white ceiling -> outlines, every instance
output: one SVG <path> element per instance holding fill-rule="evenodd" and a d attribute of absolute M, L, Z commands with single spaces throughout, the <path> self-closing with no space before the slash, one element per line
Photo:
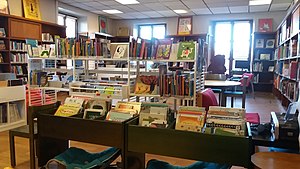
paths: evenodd
<path fill-rule="evenodd" d="M 272 0 L 272 3 L 269 5 L 249 6 L 249 0 L 137 0 L 141 3 L 130 5 L 123 5 L 113 0 L 59 0 L 59 1 L 81 9 L 89 11 L 96 14 L 104 15 L 110 18 L 115 19 L 136 19 L 151 18 L 168 17 L 185 16 L 196 15 L 217 14 L 246 13 L 263 12 L 276 11 L 283 11 L 287 10 L 293 0 Z M 101 10 L 108 10 L 110 9 L 116 9 L 124 12 L 120 14 L 106 14 Z M 176 9 L 183 9 L 188 11 L 188 13 L 182 14 L 177 14 L 172 11 Z"/>

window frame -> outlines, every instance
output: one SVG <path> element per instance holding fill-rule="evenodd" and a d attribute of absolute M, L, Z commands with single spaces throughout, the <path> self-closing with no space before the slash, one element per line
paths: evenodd
<path fill-rule="evenodd" d="M 167 24 L 165 23 L 157 23 L 153 24 L 139 24 L 138 27 L 138 37 L 142 37 L 140 36 L 141 34 L 141 27 L 144 26 L 151 26 L 151 38 L 153 38 L 153 28 L 154 26 L 163 25 L 165 28 L 165 36 L 168 36 L 166 35 L 167 31 Z"/>
<path fill-rule="evenodd" d="M 78 17 L 77 17 L 73 15 L 68 14 L 60 12 L 59 12 L 57 17 L 57 21 L 58 23 L 58 19 L 59 15 L 63 16 L 64 24 L 63 26 L 67 26 L 66 23 L 66 21 L 67 17 L 72 18 L 75 20 L 75 37 L 73 38 L 77 38 L 78 36 Z"/>

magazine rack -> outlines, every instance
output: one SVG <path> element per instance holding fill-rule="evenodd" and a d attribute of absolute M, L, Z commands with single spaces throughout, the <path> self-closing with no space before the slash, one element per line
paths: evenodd
<path fill-rule="evenodd" d="M 252 168 L 251 160 L 251 156 L 254 152 L 254 148 L 252 142 L 251 131 L 248 136 L 242 137 L 214 135 L 186 131 L 182 131 L 165 128 L 153 128 L 138 126 L 138 120 L 132 120 L 128 125 L 127 151 L 129 152 L 148 153 L 166 156 L 209 162 L 213 162 L 223 164 L 227 164 L 241 166 L 248 168 Z M 139 168 L 144 168 L 146 162 L 137 160 L 140 164 Z M 247 124 L 248 131 L 250 128 L 248 123 Z M 129 165 L 127 168 L 131 168 Z"/>
<path fill-rule="evenodd" d="M 59 154 L 65 151 L 69 147 L 68 140 L 72 140 L 77 141 L 113 147 L 120 148 L 121 150 L 122 159 L 125 159 L 125 141 L 125 123 L 130 123 L 129 120 L 122 122 L 117 122 L 101 120 L 92 120 L 84 119 L 77 117 L 63 117 L 46 114 L 39 114 L 37 120 L 38 118 L 38 143 L 37 145 L 39 150 L 38 159 L 38 166 L 44 166 L 47 162 L 47 161 Z M 124 169 L 125 164 L 123 160 L 122 164 Z"/>

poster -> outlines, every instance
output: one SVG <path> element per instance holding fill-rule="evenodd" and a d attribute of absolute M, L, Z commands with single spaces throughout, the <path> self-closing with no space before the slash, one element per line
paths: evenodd
<path fill-rule="evenodd" d="M 23 5 L 24 17 L 27 18 L 32 19 L 41 20 L 40 5 L 39 0 L 23 0 Z"/>
<path fill-rule="evenodd" d="M 0 0 L 0 13 L 9 14 L 9 9 L 7 0 Z"/>
<path fill-rule="evenodd" d="M 268 18 L 266 19 L 259 19 L 258 22 L 258 31 L 261 32 L 271 32 L 273 31 L 273 27 L 272 27 L 273 25 L 272 18 Z"/>
<path fill-rule="evenodd" d="M 102 33 L 107 33 L 107 18 L 102 16 L 99 16 L 99 32 Z"/>

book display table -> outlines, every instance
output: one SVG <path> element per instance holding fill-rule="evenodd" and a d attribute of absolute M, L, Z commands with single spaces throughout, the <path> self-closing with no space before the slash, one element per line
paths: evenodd
<path fill-rule="evenodd" d="M 252 140 L 251 135 L 243 137 L 226 136 L 205 134 L 201 133 L 164 128 L 153 128 L 138 126 L 136 121 L 131 121 L 128 127 L 128 140 L 127 142 L 128 152 L 147 153 L 166 156 L 209 162 L 213 162 L 223 164 L 227 164 L 246 167 L 247 168 L 251 168 L 251 156 L 254 151 L 254 147 L 252 145 Z M 136 159 L 140 163 L 136 167 L 144 168 L 145 161 L 139 161 Z"/>

